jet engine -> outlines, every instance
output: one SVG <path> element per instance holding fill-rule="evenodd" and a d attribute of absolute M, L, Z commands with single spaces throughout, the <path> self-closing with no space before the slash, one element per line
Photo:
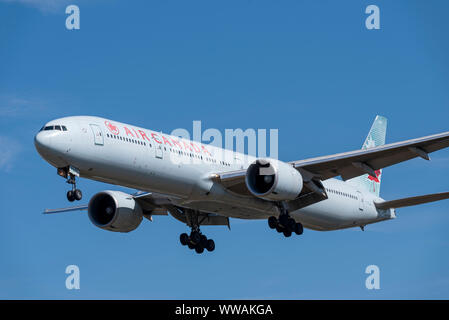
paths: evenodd
<path fill-rule="evenodd" d="M 292 200 L 298 197 L 302 190 L 303 186 L 303 179 L 300 173 L 290 165 L 281 161 L 273 159 L 258 159 L 249 166 L 246 173 L 246 185 L 250 192 L 257 197 L 267 200 L 275 201 Z"/>
<path fill-rule="evenodd" d="M 131 195 L 117 191 L 102 191 L 93 196 L 89 202 L 88 207 L 88 214 L 89 218 L 94 225 L 105 230 L 117 232 L 129 232 L 135 230 L 140 224 L 143 218 L 142 210 L 138 203 L 133 199 Z"/>

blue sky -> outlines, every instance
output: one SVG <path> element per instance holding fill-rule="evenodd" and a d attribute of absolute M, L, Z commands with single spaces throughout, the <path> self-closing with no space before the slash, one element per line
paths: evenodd
<path fill-rule="evenodd" d="M 449 130 L 449 51 L 447 15 L 448 1 L 343 1 L 132 1 L 56 1 L 0 1 L 0 298 L 55 298 L 70 299 L 91 298 L 208 299 L 229 298 L 318 299 L 449 298 L 449 201 L 398 210 L 398 219 L 366 227 L 365 233 L 358 229 L 330 232 L 305 231 L 303 236 L 286 239 L 268 229 L 265 221 L 252 222 L 232 221 L 232 231 L 219 227 L 204 227 L 203 231 L 216 241 L 217 249 L 213 254 L 198 255 L 179 245 L 178 236 L 188 228 L 170 217 L 156 217 L 153 223 L 145 220 L 135 232 L 118 234 L 101 230 L 91 224 L 86 214 L 78 213 L 44 216 L 41 210 L 66 206 L 67 185 L 34 149 L 33 136 L 46 121 L 68 115 L 97 115 L 169 133 L 176 128 L 192 129 L 192 120 L 201 120 L 204 128 L 275 128 L 279 129 L 279 155 L 282 160 L 294 160 L 356 149 L 360 147 L 376 114 L 385 115 L 389 120 L 387 143 Z M 432 154 L 432 162 L 417 159 L 384 170 L 381 196 L 389 199 L 449 190 L 449 149 Z M 69 31 L 65 28 L 65 6 L 69 3 L 79 4 L 81 12 L 81 30 Z M 376 291 L 365 289 L 365 267 L 371 264 L 379 265 L 381 273 L 381 289 Z M 365 29 L 365 7 L 371 4 L 379 5 L 381 12 L 381 30 Z M 81 272 L 81 290 L 65 289 L 65 267 L 71 264 L 79 265 Z M 84 201 L 100 190 L 119 187 L 83 180 L 78 184 L 84 192 Z"/>

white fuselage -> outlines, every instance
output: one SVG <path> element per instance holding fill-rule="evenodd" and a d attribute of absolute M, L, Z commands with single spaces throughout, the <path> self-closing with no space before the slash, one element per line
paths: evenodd
<path fill-rule="evenodd" d="M 44 127 L 60 126 L 59 129 L 41 130 L 35 137 L 36 148 L 43 158 L 57 168 L 71 166 L 78 169 L 81 177 L 150 192 L 160 193 L 170 196 L 177 205 L 207 212 L 213 212 L 229 217 L 247 219 L 265 219 L 273 215 L 278 215 L 278 209 L 272 202 L 231 192 L 213 179 L 213 174 L 245 169 L 254 161 L 254 157 L 208 145 L 102 118 L 86 116 L 77 116 L 58 119 L 49 122 Z M 328 179 L 322 183 L 327 191 L 328 199 L 290 213 L 293 218 L 308 228 L 318 230 L 332 230 L 364 225 L 390 219 L 395 217 L 394 210 L 377 210 L 373 202 L 382 200 L 366 190 L 358 190 L 349 184 L 337 179 Z"/>

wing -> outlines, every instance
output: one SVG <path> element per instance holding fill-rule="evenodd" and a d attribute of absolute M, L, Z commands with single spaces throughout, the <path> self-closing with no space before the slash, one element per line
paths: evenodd
<path fill-rule="evenodd" d="M 429 153 L 440 150 L 449 146 L 449 132 L 445 132 L 440 134 L 389 144 L 368 149 L 362 149 L 354 151 L 319 157 L 309 159 L 290 162 L 290 164 L 309 178 L 324 180 L 338 176 L 345 180 L 366 174 L 376 176 L 375 171 L 402 162 L 418 157 L 428 160 L 430 160 Z M 236 171 L 219 173 L 212 176 L 221 182 L 225 187 L 234 192 L 245 194 L 250 194 L 245 186 L 245 178 L 246 170 L 240 170 Z"/>
<path fill-rule="evenodd" d="M 442 200 L 449 199 L 449 192 L 445 192 L 443 193 L 438 193 L 420 196 L 411 197 L 388 201 L 378 202 L 374 203 L 377 208 L 382 210 L 395 208 L 399 208 L 418 205 Z"/>
<path fill-rule="evenodd" d="M 374 171 L 380 169 L 418 157 L 428 160 L 430 160 L 429 153 L 440 150 L 449 146 L 449 132 L 439 134 L 385 145 L 373 148 L 342 153 L 293 162 L 292 163 L 295 168 L 302 168 L 312 173 L 323 180 L 338 176 L 341 176 L 344 181 L 367 173 L 376 177 Z"/>
<path fill-rule="evenodd" d="M 168 215 L 167 209 L 164 207 L 167 205 L 171 205 L 173 200 L 174 199 L 166 195 L 156 193 L 144 192 L 138 192 L 132 195 L 135 201 L 139 204 L 143 211 L 145 217 L 149 218 L 153 215 Z"/>
<path fill-rule="evenodd" d="M 167 215 L 167 211 L 163 207 L 164 204 L 171 204 L 172 199 L 167 196 L 159 194 L 155 194 L 146 192 L 138 192 L 132 195 L 132 196 L 139 204 L 142 207 L 144 214 L 151 215 Z M 45 209 L 43 213 L 46 214 L 63 213 L 67 212 L 80 211 L 87 211 L 89 205 L 81 205 L 63 208 L 55 209 Z"/>
<path fill-rule="evenodd" d="M 61 213 L 75 211 L 87 211 L 88 207 L 87 205 L 80 205 L 78 206 L 74 206 L 65 208 L 53 209 L 45 209 L 43 213 L 44 214 L 48 214 Z"/>
<path fill-rule="evenodd" d="M 188 216 L 180 206 L 175 204 L 178 198 L 162 194 L 139 191 L 131 195 L 142 209 L 144 217 L 152 221 L 152 216 L 157 215 L 167 215 L 169 214 L 178 220 L 189 225 L 191 224 Z M 199 221 L 200 225 L 217 225 L 230 227 L 229 218 L 214 213 L 200 212 L 199 215 Z M 80 205 L 65 208 L 55 209 L 45 209 L 43 213 L 48 214 L 60 213 L 76 211 L 88 211 L 88 205 Z"/>

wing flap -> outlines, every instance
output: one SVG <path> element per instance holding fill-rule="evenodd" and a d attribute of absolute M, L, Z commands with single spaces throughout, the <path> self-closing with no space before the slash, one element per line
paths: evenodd
<path fill-rule="evenodd" d="M 223 226 L 227 226 L 230 230 L 230 222 L 228 217 L 222 216 L 218 214 L 212 213 L 200 212 L 198 217 L 199 221 L 198 221 L 200 225 L 208 225 Z M 171 205 L 167 205 L 167 208 L 170 215 L 179 221 L 188 225 L 191 226 L 191 223 L 187 215 L 181 211 L 178 207 Z"/>
<path fill-rule="evenodd" d="M 145 214 L 156 215 L 168 215 L 167 211 L 166 206 L 172 205 L 173 201 L 179 199 L 179 198 L 162 194 L 149 192 L 138 192 L 132 195 L 135 200 L 141 207 L 144 211 Z"/>
<path fill-rule="evenodd" d="M 376 209 L 377 208 L 382 210 L 394 208 L 399 208 L 418 205 L 442 200 L 449 199 L 449 192 L 444 192 L 442 193 L 438 193 L 426 195 L 412 197 L 399 199 L 395 200 L 380 202 L 375 202 Z"/>

